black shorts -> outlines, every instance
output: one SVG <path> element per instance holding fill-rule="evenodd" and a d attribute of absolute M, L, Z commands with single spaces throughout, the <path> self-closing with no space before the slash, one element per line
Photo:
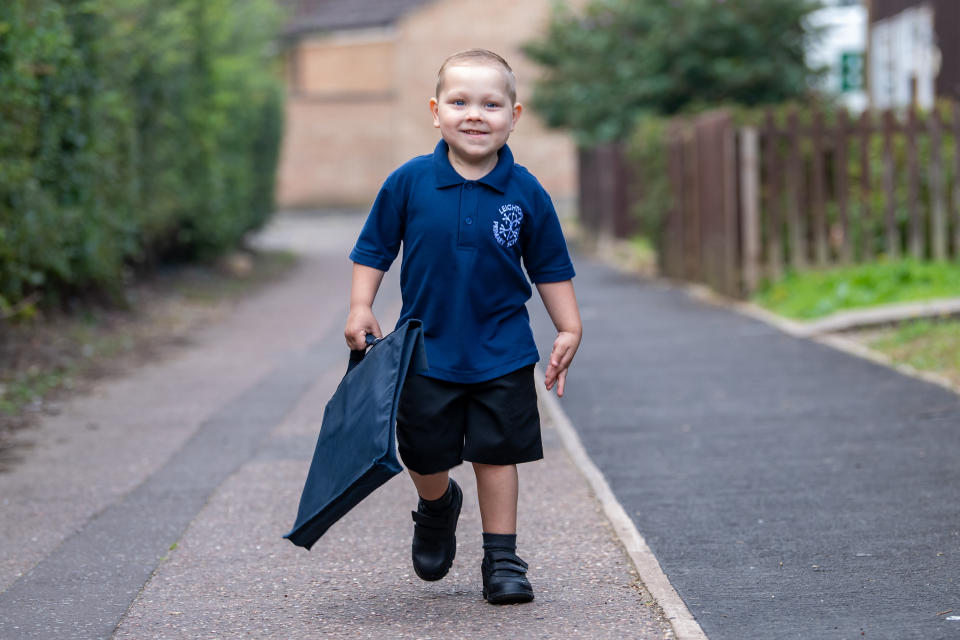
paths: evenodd
<path fill-rule="evenodd" d="M 543 457 L 533 364 L 500 377 L 480 383 L 456 383 L 415 375 L 408 377 L 401 393 L 397 419 L 397 438 L 400 457 L 408 468 L 420 474 L 428 474 L 449 470 L 465 461 L 497 465 L 506 465 L 538 460 Z"/>

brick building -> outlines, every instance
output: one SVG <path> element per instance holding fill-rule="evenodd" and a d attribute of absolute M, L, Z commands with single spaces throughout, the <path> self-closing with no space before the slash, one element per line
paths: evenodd
<path fill-rule="evenodd" d="M 520 45 L 540 33 L 547 20 L 551 4 L 549 0 L 284 0 L 291 13 L 283 34 L 285 46 L 285 75 L 288 88 L 286 128 L 278 177 L 277 204 L 283 208 L 300 208 L 331 204 L 369 204 L 388 173 L 410 157 L 431 152 L 440 135 L 433 126 L 427 102 L 433 96 L 437 68 L 451 52 L 476 47 L 488 48 L 505 56 L 518 75 L 518 100 L 529 101 L 536 69 L 521 53 Z M 530 168 L 552 194 L 560 209 L 576 200 L 576 149 L 566 134 L 546 130 L 532 110 L 526 110 L 509 142 L 520 163 Z"/>

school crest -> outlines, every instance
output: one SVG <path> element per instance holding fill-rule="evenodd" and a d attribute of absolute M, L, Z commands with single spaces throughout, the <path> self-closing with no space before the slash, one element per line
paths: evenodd
<path fill-rule="evenodd" d="M 498 212 L 501 216 L 501 220 L 493 222 L 493 231 L 494 237 L 501 246 L 512 247 L 517 242 L 523 217 L 523 213 L 521 208 L 514 204 L 505 204 L 499 208 Z"/>

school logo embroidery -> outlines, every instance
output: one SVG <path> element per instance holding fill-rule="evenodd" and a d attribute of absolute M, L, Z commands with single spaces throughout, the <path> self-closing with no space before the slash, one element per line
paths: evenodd
<path fill-rule="evenodd" d="M 514 204 L 505 204 L 499 208 L 498 213 L 501 215 L 502 221 L 494 221 L 493 226 L 493 234 L 498 243 L 503 246 L 510 247 L 516 244 L 519 236 L 520 228 L 523 217 L 523 213 L 520 207 Z"/>

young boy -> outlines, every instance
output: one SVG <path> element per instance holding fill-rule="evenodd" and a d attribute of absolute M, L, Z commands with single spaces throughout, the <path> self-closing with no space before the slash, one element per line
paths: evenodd
<path fill-rule="evenodd" d="M 365 334 L 382 335 L 371 308 L 384 274 L 404 246 L 401 274 L 402 311 L 398 325 L 410 318 L 422 319 L 429 371 L 406 379 L 396 420 L 399 451 L 419 494 L 411 553 L 416 574 L 424 580 L 439 580 L 447 574 L 456 552 L 455 530 L 462 503 L 462 490 L 447 472 L 467 459 L 474 467 L 483 530 L 482 593 L 490 604 L 525 602 L 534 599 L 525 564 L 516 554 L 518 479 L 516 464 L 543 458 L 533 368 L 539 358 L 525 305 L 532 292 L 520 262 L 535 285 L 558 332 L 545 375 L 546 388 L 563 395 L 567 370 L 578 348 L 582 330 L 571 278 L 575 275 L 551 200 L 537 180 L 514 160 L 506 143 L 523 110 L 515 95 L 515 77 L 509 65 L 494 52 L 476 49 L 451 55 L 439 70 L 435 97 L 428 101 L 435 125 L 442 137 L 432 154 L 411 159 L 386 179 L 350 257 L 354 264 L 350 308 L 344 336 L 351 349 L 364 349 Z"/>

